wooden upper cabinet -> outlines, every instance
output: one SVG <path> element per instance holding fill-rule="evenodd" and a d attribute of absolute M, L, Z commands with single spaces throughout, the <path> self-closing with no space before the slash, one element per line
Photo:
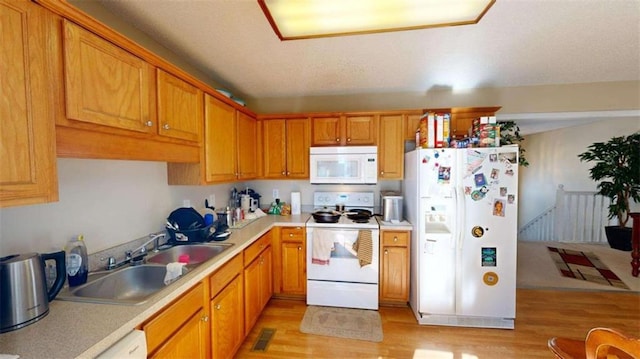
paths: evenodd
<path fill-rule="evenodd" d="M 61 104 L 56 102 L 62 85 L 59 76 L 60 64 L 57 57 L 51 54 L 59 53 L 60 35 L 57 25 L 59 19 L 48 11 L 28 1 L 0 0 L 0 22 L 3 26 L 0 35 L 0 144 L 0 207 L 50 202 L 58 199 L 56 164 L 55 125 L 56 117 L 61 116 Z"/>
<path fill-rule="evenodd" d="M 271 119 L 262 121 L 263 125 L 263 146 L 264 178 L 296 178 L 303 179 L 309 177 L 309 158 L 310 136 L 310 120 L 307 118 L 291 119 Z"/>
<path fill-rule="evenodd" d="M 373 115 L 346 115 L 344 118 L 344 136 L 341 136 L 342 144 L 345 145 L 376 145 L 376 117 Z"/>
<path fill-rule="evenodd" d="M 312 119 L 312 146 L 334 146 L 357 145 L 376 145 L 376 124 L 374 115 L 347 114 L 339 116 L 314 116 Z"/>
<path fill-rule="evenodd" d="M 237 130 L 238 172 L 238 179 L 253 179 L 258 177 L 259 166 L 258 153 L 258 128 L 256 119 L 242 112 L 237 112 Z"/>
<path fill-rule="evenodd" d="M 404 149 L 403 126 L 403 114 L 384 114 L 379 116 L 379 125 L 380 132 L 378 148 L 378 153 L 379 179 L 402 179 L 404 172 Z"/>
<path fill-rule="evenodd" d="M 312 137 L 311 146 L 338 146 L 342 144 L 342 141 L 340 137 L 342 134 L 342 122 L 340 116 L 330 116 L 326 117 L 312 117 Z"/>
<path fill-rule="evenodd" d="M 421 110 L 412 111 L 404 114 L 404 140 L 415 141 L 416 133 L 417 128 L 418 130 L 419 125 L 419 121 L 423 114 Z"/>
<path fill-rule="evenodd" d="M 208 94 L 205 94 L 205 138 L 204 142 L 205 182 L 217 182 L 232 181 L 236 179 L 237 169 L 237 145 L 236 110 L 231 106 L 219 100 Z"/>
<path fill-rule="evenodd" d="M 157 90 L 158 92 L 157 101 L 159 129 L 159 134 L 168 137 L 187 140 L 197 142 L 201 141 L 201 136 L 203 124 L 203 92 L 194 86 L 158 68 L 157 73 Z"/>
<path fill-rule="evenodd" d="M 94 34 L 64 19 L 64 67 L 66 91 L 66 117 L 73 120 L 140 132 L 154 133 L 155 127 L 153 68 L 150 64 Z"/>

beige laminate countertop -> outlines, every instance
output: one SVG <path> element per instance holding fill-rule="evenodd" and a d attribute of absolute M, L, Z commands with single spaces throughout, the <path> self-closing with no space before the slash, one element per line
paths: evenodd
<path fill-rule="evenodd" d="M 234 243 L 232 247 L 220 255 L 197 267 L 169 286 L 159 292 L 144 304 L 138 305 L 121 305 L 99 304 L 54 300 L 49 304 L 50 310 L 48 315 L 35 323 L 21 329 L 0 335 L 0 354 L 11 354 L 18 355 L 22 358 L 93 358 L 112 345 L 194 285 L 208 276 L 225 263 L 243 250 L 274 226 L 303 226 L 310 215 L 304 213 L 300 215 L 282 216 L 269 215 L 253 222 L 240 229 L 232 230 L 232 235 L 224 243 Z"/>

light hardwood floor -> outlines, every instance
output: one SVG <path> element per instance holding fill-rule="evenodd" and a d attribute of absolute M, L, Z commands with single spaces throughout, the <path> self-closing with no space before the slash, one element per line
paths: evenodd
<path fill-rule="evenodd" d="M 434 326 L 419 326 L 409 308 L 399 308 L 381 307 L 379 311 L 382 319 L 384 339 L 379 343 L 319 336 L 301 333 L 298 329 L 307 305 L 302 301 L 272 299 L 238 352 L 235 358 L 404 358 L 455 359 L 554 358 L 547 348 L 547 340 L 554 336 L 584 338 L 588 330 L 596 326 L 613 327 L 633 336 L 640 337 L 640 295 L 620 292 L 517 289 L 517 308 L 515 330 L 463 328 Z M 252 352 L 251 349 L 261 329 L 266 328 L 275 328 L 276 332 L 268 347 L 266 352 Z"/>

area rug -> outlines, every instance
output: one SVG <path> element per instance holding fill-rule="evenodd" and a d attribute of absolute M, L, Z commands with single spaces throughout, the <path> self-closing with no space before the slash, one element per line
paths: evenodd
<path fill-rule="evenodd" d="M 316 306 L 308 306 L 300 326 L 300 331 L 304 333 L 326 336 L 345 338 L 376 342 L 381 342 L 383 338 L 382 328 L 380 316 L 377 311 L 360 309 L 340 308 Z"/>
<path fill-rule="evenodd" d="M 623 289 L 630 289 L 618 276 L 599 260 L 597 256 L 590 252 L 584 252 L 552 247 L 547 247 L 552 258 L 556 266 L 564 277 L 568 277 Z"/>

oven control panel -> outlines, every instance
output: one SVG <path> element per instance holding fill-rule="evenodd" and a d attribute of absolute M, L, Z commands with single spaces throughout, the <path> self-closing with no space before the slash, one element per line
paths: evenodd
<path fill-rule="evenodd" d="M 314 207 L 333 207 L 336 205 L 343 205 L 346 207 L 359 207 L 370 208 L 374 207 L 374 192 L 314 192 Z"/>

